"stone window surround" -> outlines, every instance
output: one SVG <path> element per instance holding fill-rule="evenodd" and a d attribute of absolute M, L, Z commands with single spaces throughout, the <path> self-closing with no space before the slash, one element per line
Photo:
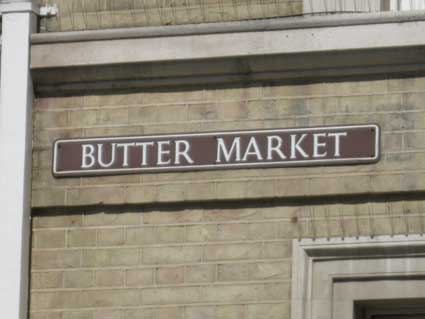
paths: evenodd
<path fill-rule="evenodd" d="M 425 260 L 425 237 L 418 235 L 402 236 L 388 236 L 349 238 L 314 239 L 294 240 L 293 248 L 292 292 L 291 319 L 333 318 L 346 319 L 353 317 L 354 301 L 361 300 L 418 298 L 425 298 L 425 281 L 423 280 Z M 363 279 L 360 285 L 358 279 Z M 389 284 L 392 289 L 387 289 Z"/>

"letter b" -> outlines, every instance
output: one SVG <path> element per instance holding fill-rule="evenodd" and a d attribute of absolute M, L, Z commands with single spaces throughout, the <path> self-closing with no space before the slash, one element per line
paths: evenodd
<path fill-rule="evenodd" d="M 93 145 L 89 144 L 86 144 L 82 145 L 82 162 L 81 167 L 82 169 L 91 168 L 95 165 L 95 158 L 94 156 L 95 148 Z"/>

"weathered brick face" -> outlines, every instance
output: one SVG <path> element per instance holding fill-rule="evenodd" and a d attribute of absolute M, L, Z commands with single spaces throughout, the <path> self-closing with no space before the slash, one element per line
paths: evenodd
<path fill-rule="evenodd" d="M 266 205 L 229 203 L 218 208 L 211 205 L 196 207 L 140 210 L 125 213 L 124 209 L 86 214 L 81 210 L 66 216 L 59 212 L 34 216 L 33 231 L 31 298 L 31 319 L 72 318 L 104 319 L 157 318 L 289 318 L 290 304 L 291 256 L 292 239 L 300 238 L 422 234 L 425 227 L 424 200 L 416 198 L 402 200 L 380 197 L 366 201 L 361 198 L 331 202 L 274 202 Z"/>
<path fill-rule="evenodd" d="M 425 190 L 425 102 L 425 78 L 410 78 L 294 85 L 254 85 L 242 88 L 209 88 L 190 90 L 151 92 L 136 94 L 39 99 L 35 104 L 34 121 L 33 207 L 108 204 L 134 204 L 208 200 L 231 200 L 304 196 L 359 194 Z M 57 138 L 154 134 L 224 130 L 296 127 L 328 125 L 376 123 L 382 127 L 382 160 L 374 165 L 297 168 L 260 169 L 133 175 L 110 177 L 88 178 L 54 179 L 51 173 L 52 142 Z"/>
<path fill-rule="evenodd" d="M 421 234 L 425 231 L 424 201 L 425 179 L 425 78 L 416 78 L 334 82 L 297 85 L 253 85 L 241 88 L 219 87 L 134 94 L 38 99 L 34 107 L 33 202 L 34 208 L 32 242 L 31 319 L 75 319 L 192 318 L 289 319 L 292 257 L 292 240 L 302 238 Z M 56 138 L 147 134 L 348 124 L 377 123 L 382 127 L 382 160 L 372 165 L 174 173 L 62 179 L 54 179 L 51 174 L 51 145 Z"/>
<path fill-rule="evenodd" d="M 58 0 L 54 2 L 59 8 L 58 16 L 51 18 L 45 18 L 41 20 L 41 32 L 47 32 L 118 28 L 133 27 L 176 25 L 233 21 L 298 15 L 303 12 L 303 0 L 224 0 L 216 1 L 194 0 L 177 1 L 173 0 L 95 0 Z M 49 0 L 39 0 L 44 4 L 50 4 Z"/>

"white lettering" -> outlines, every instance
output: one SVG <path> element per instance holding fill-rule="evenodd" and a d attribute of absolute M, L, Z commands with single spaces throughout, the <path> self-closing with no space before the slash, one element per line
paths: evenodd
<path fill-rule="evenodd" d="M 240 153 L 240 137 L 236 137 L 233 141 L 231 148 L 228 150 L 224 141 L 223 138 L 218 138 L 217 141 L 218 142 L 217 147 L 217 157 L 216 161 L 217 163 L 221 163 L 222 162 L 221 155 L 223 155 L 225 159 L 226 162 L 229 162 L 231 158 L 233 153 L 235 152 L 235 158 L 236 161 L 240 161 L 241 154 Z"/>
<path fill-rule="evenodd" d="M 94 156 L 95 148 L 93 145 L 89 144 L 83 144 L 82 147 L 82 162 L 81 167 L 82 169 L 91 168 L 95 165 L 95 158 Z"/>
<path fill-rule="evenodd" d="M 188 141 L 184 140 L 178 140 L 174 143 L 176 144 L 175 155 L 175 164 L 180 164 L 180 157 L 184 157 L 187 162 L 191 164 L 195 163 L 194 162 L 190 157 L 188 153 L 190 150 L 190 145 Z"/>
<path fill-rule="evenodd" d="M 329 133 L 328 136 L 336 138 L 335 139 L 335 151 L 334 155 L 335 157 L 339 157 L 341 156 L 340 151 L 340 137 L 345 137 L 347 136 L 347 132 L 341 132 L 339 133 Z"/>
<path fill-rule="evenodd" d="M 154 142 L 143 142 L 142 143 L 138 143 L 134 144 L 137 146 L 141 146 L 142 148 L 142 161 L 141 165 L 144 166 L 146 166 L 147 165 L 148 151 L 149 153 L 148 146 L 154 146 Z"/>
<path fill-rule="evenodd" d="M 319 153 L 319 149 L 327 147 L 326 146 L 326 142 L 321 142 L 320 143 L 319 138 L 325 138 L 327 134 L 325 133 L 316 133 L 314 134 L 313 135 L 313 157 L 316 158 L 321 158 L 326 156 L 327 155 L 327 151 L 325 151 L 321 153 Z"/>
<path fill-rule="evenodd" d="M 165 160 L 164 157 L 165 155 L 169 155 L 170 154 L 170 150 L 164 150 L 164 146 L 168 146 L 170 145 L 170 141 L 160 141 L 156 144 L 158 144 L 157 161 L 157 165 L 167 165 L 171 163 L 171 159 Z"/>
<path fill-rule="evenodd" d="M 117 148 L 120 147 L 124 148 L 123 149 L 123 162 L 122 166 L 124 167 L 128 167 L 129 165 L 128 161 L 129 157 L 129 147 L 131 146 L 135 146 L 135 143 L 119 143 L 121 144 L 117 144 Z"/>
<path fill-rule="evenodd" d="M 105 163 L 103 160 L 104 155 L 103 148 L 104 145 L 102 144 L 97 144 L 98 146 L 98 161 L 99 165 L 103 168 L 107 168 L 112 166 L 115 162 L 116 158 L 115 159 L 116 143 L 112 143 L 111 146 L 111 158 L 109 163 Z"/>
<path fill-rule="evenodd" d="M 273 158 L 273 153 L 277 153 L 281 160 L 282 159 L 286 159 L 286 157 L 281 150 L 282 144 L 283 142 L 281 137 L 279 136 L 267 136 L 267 148 L 268 152 L 267 156 L 267 160 L 272 160 Z"/>
<path fill-rule="evenodd" d="M 291 159 L 296 159 L 296 152 L 298 151 L 304 158 L 308 158 L 308 154 L 302 149 L 300 145 L 303 141 L 307 135 L 308 134 L 303 134 L 297 141 L 297 137 L 296 134 L 292 134 L 294 135 L 291 135 Z"/>
<path fill-rule="evenodd" d="M 261 154 L 255 138 L 256 137 L 251 137 L 247 147 L 243 158 L 242 161 L 247 161 L 248 157 L 251 156 L 256 156 L 257 158 L 257 160 L 263 160 L 263 158 Z"/>

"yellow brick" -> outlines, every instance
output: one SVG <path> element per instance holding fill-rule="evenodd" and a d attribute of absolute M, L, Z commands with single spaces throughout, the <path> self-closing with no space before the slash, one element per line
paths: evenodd
<path fill-rule="evenodd" d="M 289 300 L 289 284 L 251 284 L 249 285 L 220 285 L 207 287 L 203 287 L 204 298 L 208 302 L 215 302 L 238 303 L 242 301 L 254 301 L 259 299 L 272 300 Z"/>
<path fill-rule="evenodd" d="M 212 88 L 205 91 L 206 99 L 208 100 L 212 100 L 220 102 L 226 101 L 241 100 L 246 100 L 258 98 L 261 98 L 263 94 L 263 89 L 262 85 L 254 84 L 250 85 L 237 87 L 217 88 L 217 89 Z"/>
<path fill-rule="evenodd" d="M 219 306 L 216 308 L 217 318 L 224 319 L 243 319 L 244 317 L 244 306 L 238 305 L 230 305 L 228 306 Z"/>
<path fill-rule="evenodd" d="M 140 225 L 140 213 L 130 213 L 123 211 L 125 212 L 113 213 L 108 213 L 110 212 L 92 214 L 84 215 L 83 224 L 85 226 L 113 226 L 118 225 L 116 226 L 123 225 L 121 226 L 130 225 Z"/>
<path fill-rule="evenodd" d="M 136 309 L 126 310 L 125 313 L 125 319 L 156 319 L 155 317 L 155 313 L 154 309 L 145 309 L 141 308 L 143 309 Z"/>
<path fill-rule="evenodd" d="M 68 189 L 67 194 L 67 205 L 77 205 L 82 203 L 89 204 L 116 204 L 124 202 L 124 189 L 121 187 L 105 187 L 100 186 L 98 187 Z"/>
<path fill-rule="evenodd" d="M 45 168 L 49 169 L 51 166 L 52 152 L 50 148 L 49 149 L 45 149 L 33 148 L 32 165 L 34 170 L 34 168 L 36 168 L 40 169 Z"/>
<path fill-rule="evenodd" d="M 158 201 L 165 202 L 176 202 L 184 200 L 186 197 L 187 189 L 187 185 L 185 184 L 164 184 L 157 187 L 157 197 Z"/>
<path fill-rule="evenodd" d="M 55 216 L 44 215 L 42 216 L 33 216 L 32 220 L 34 224 L 32 224 L 34 229 L 53 228 L 66 227 L 68 228 L 73 227 L 77 227 L 81 226 L 82 222 L 82 215 L 77 214 L 73 215 L 61 215 Z"/>
<path fill-rule="evenodd" d="M 124 310 L 106 309 L 104 310 L 99 310 L 95 311 L 93 315 L 93 319 L 120 319 L 124 318 Z"/>
<path fill-rule="evenodd" d="M 189 242 L 201 242 L 212 241 L 216 239 L 217 239 L 217 226 L 215 225 L 190 225 L 192 226 L 187 226 L 186 233 L 186 240 Z"/>
<path fill-rule="evenodd" d="M 56 313 L 38 312 L 30 312 L 29 317 L 31 319 L 62 319 L 62 313 Z"/>
<path fill-rule="evenodd" d="M 128 110 L 123 108 L 118 108 L 120 109 L 102 109 L 98 111 L 97 119 L 97 123 L 101 125 L 120 125 L 118 124 L 124 125 L 128 124 L 129 117 L 128 116 Z"/>
<path fill-rule="evenodd" d="M 188 115 L 187 105 L 174 105 L 172 106 L 162 106 L 158 108 L 157 109 L 157 120 L 159 123 L 164 122 L 172 122 L 170 123 L 182 122 L 187 121 Z"/>
<path fill-rule="evenodd" d="M 96 125 L 97 122 L 98 112 L 97 110 L 81 110 L 77 111 L 71 111 L 69 114 L 69 123 L 71 127 L 82 127 Z"/>
<path fill-rule="evenodd" d="M 64 230 L 44 230 L 42 231 L 37 231 L 33 233 L 34 241 L 34 247 L 37 248 L 64 248 L 65 246 L 65 239 L 66 231 Z"/>
<path fill-rule="evenodd" d="M 92 229 L 74 229 L 68 231 L 68 247 L 92 247 L 96 246 L 96 230 Z"/>
<path fill-rule="evenodd" d="M 204 104 L 190 104 L 188 110 L 188 119 L 191 121 L 209 120 L 213 120 L 217 119 L 217 109 L 215 104 L 211 103 L 206 103 Z"/>
<path fill-rule="evenodd" d="M 121 228 L 117 228 L 111 229 L 107 228 L 109 229 L 99 229 L 97 234 L 98 238 L 98 242 L 99 246 L 119 246 L 124 245 L 125 241 L 125 230 Z"/>
<path fill-rule="evenodd" d="M 32 169 L 32 187 L 37 188 L 44 188 L 49 187 L 54 188 L 78 186 L 80 185 L 80 178 L 68 178 L 62 179 L 54 178 L 51 173 L 51 168 L 49 167 L 46 169 Z"/>
<path fill-rule="evenodd" d="M 138 105 L 142 103 L 143 94 L 139 93 L 127 93 L 123 94 L 113 94 L 93 96 L 91 97 L 87 96 L 85 100 L 85 104 L 88 105 L 111 106 L 119 106 Z M 86 5 L 90 5 L 87 2 Z"/>
<path fill-rule="evenodd" d="M 403 110 L 422 110 L 425 108 L 425 104 L 423 102 L 425 97 L 425 93 L 421 92 L 416 92 L 414 93 L 407 93 L 403 94 L 402 102 L 402 106 Z"/>
<path fill-rule="evenodd" d="M 401 181 L 401 176 L 397 174 L 393 174 L 395 175 L 380 175 L 372 176 L 371 179 L 372 189 L 375 191 L 379 190 L 382 191 L 393 191 L 399 189 L 400 189 Z"/>
<path fill-rule="evenodd" d="M 279 179 L 275 180 L 275 191 L 277 196 L 300 197 L 309 195 L 309 179 L 299 179 Z"/>
<path fill-rule="evenodd" d="M 248 119 L 249 110 L 246 102 L 244 101 L 233 101 L 231 102 L 223 102 L 216 105 L 217 109 L 218 117 L 219 120 L 230 120 L 228 119 L 237 120 Z"/>
<path fill-rule="evenodd" d="M 338 105 L 338 99 L 334 97 L 325 97 L 321 98 L 315 98 L 307 99 L 306 102 L 306 110 L 308 114 L 331 114 L 344 111 L 344 108 L 340 109 L 342 108 Z"/>
<path fill-rule="evenodd" d="M 217 318 L 216 315 L 216 311 L 215 307 L 195 307 L 191 306 L 193 307 L 186 307 L 185 310 L 185 318 L 188 319 L 199 319 L 197 318 L 213 319 Z"/>
<path fill-rule="evenodd" d="M 422 77 L 412 77 L 410 78 L 406 78 L 396 79 L 398 78 L 390 79 L 388 81 L 388 90 L 391 92 L 407 92 L 412 91 L 423 90 L 425 84 L 424 81 L 425 79 Z"/>
<path fill-rule="evenodd" d="M 64 287 L 67 288 L 83 288 L 92 287 L 94 282 L 94 276 L 92 271 L 88 271 L 78 270 L 76 271 L 68 271 L 64 272 Z"/>
<path fill-rule="evenodd" d="M 157 311 L 157 319 L 167 319 L 171 318 L 176 319 L 182 319 L 184 314 L 184 308 L 182 307 L 168 307 L 166 308 L 158 308 Z"/>
<path fill-rule="evenodd" d="M 144 127 L 140 126 L 130 126 L 126 125 L 124 126 L 92 126 L 86 127 L 80 130 L 83 137 L 84 136 L 91 137 L 104 136 L 108 137 L 109 136 L 132 136 L 144 134 Z M 91 177 L 85 179 L 96 179 Z M 109 179 L 115 179 L 110 177 L 109 177 Z"/>
<path fill-rule="evenodd" d="M 152 227 L 132 227 L 126 229 L 126 244 L 129 245 L 141 245 L 145 244 L 156 243 L 157 242 L 156 235 L 156 230 Z"/>
<path fill-rule="evenodd" d="M 81 178 L 81 185 L 84 186 L 108 185 L 129 184 L 135 184 L 139 183 L 140 179 L 140 177 L 136 174 L 126 174 L 124 175 L 107 176 L 85 177 Z M 101 135 L 96 132 L 95 136 L 97 136 Z"/>
<path fill-rule="evenodd" d="M 156 280 L 158 284 L 174 284 L 183 283 L 184 279 L 184 267 L 161 267 L 157 269 L 156 278 Z"/>
<path fill-rule="evenodd" d="M 132 124 L 157 123 L 157 118 L 156 107 L 148 107 L 144 107 L 130 108 L 129 111 L 129 123 Z"/>
<path fill-rule="evenodd" d="M 216 198 L 215 191 L 216 187 L 214 182 L 209 182 L 207 183 L 192 183 L 187 186 L 187 190 L 186 197 L 188 200 L 195 201 L 205 200 L 209 199 Z"/>
<path fill-rule="evenodd" d="M 165 227 L 158 227 L 157 230 L 157 238 L 159 243 L 178 243 L 184 241 L 185 235 L 185 227 L 183 226 L 169 226 Z"/>
<path fill-rule="evenodd" d="M 68 125 L 68 112 L 66 111 L 63 111 L 59 112 L 35 112 L 34 115 L 34 126 L 39 127 L 44 129 L 47 128 L 53 128 L 64 127 Z"/>
<path fill-rule="evenodd" d="M 81 97 L 60 97 L 40 98 L 35 100 L 34 107 L 37 110 L 43 110 L 54 109 L 52 110 L 71 108 L 81 108 L 84 104 L 84 97 L 80 96 Z"/>
<path fill-rule="evenodd" d="M 232 209 L 221 209 L 210 211 L 206 211 L 204 217 L 205 221 L 230 221 L 249 220 L 262 219 L 262 215 L 261 211 L 254 209 L 238 209 L 234 208 Z"/>
<path fill-rule="evenodd" d="M 143 249 L 143 263 L 148 264 L 170 264 L 192 262 L 197 262 L 201 261 L 202 257 L 202 247 L 198 246 L 177 246 L 173 247 L 147 247 Z"/>
<path fill-rule="evenodd" d="M 39 292 L 33 293 L 31 303 L 31 309 L 35 310 L 52 309 L 60 309 L 69 308 L 73 309 L 80 308 L 88 308 L 97 307 L 101 308 L 106 307 L 112 307 L 135 306 L 139 305 L 139 295 L 138 291 L 132 290 L 100 290 L 96 291 L 92 290 L 93 291 L 73 291 L 51 292 Z"/>
<path fill-rule="evenodd" d="M 275 280 L 288 279 L 290 276 L 290 269 L 289 262 L 267 262 L 262 263 L 245 263 L 223 264 L 218 266 L 218 281 L 238 281 L 261 280 Z"/>
<path fill-rule="evenodd" d="M 32 269 L 36 270 L 39 269 L 68 268 L 75 268 L 80 267 L 81 263 L 81 251 L 75 250 L 57 250 L 53 251 L 33 251 L 32 256 Z"/>
<path fill-rule="evenodd" d="M 198 222 L 202 220 L 202 210 L 191 210 L 189 211 L 170 212 L 150 212 L 143 214 L 143 223 L 146 224 L 185 224 L 189 223 Z"/>
<path fill-rule="evenodd" d="M 264 88 L 264 92 L 266 97 L 287 97 L 304 96 L 317 95 L 321 94 L 324 95 L 323 93 L 325 89 L 324 85 L 320 83 L 320 84 L 293 85 L 274 85 Z"/>
<path fill-rule="evenodd" d="M 70 312 L 63 312 L 62 317 L 64 319 L 91 319 L 93 318 L 92 313 L 91 311 L 74 311 Z"/>
<path fill-rule="evenodd" d="M 122 270 L 97 270 L 95 273 L 95 285 L 99 287 L 118 287 L 123 285 L 124 281 L 124 275 Z"/>
<path fill-rule="evenodd" d="M 146 203 L 153 202 L 156 200 L 157 194 L 157 187 L 155 186 L 131 186 L 126 188 L 126 195 L 125 199 L 126 203 L 134 204 L 135 203 Z"/>
<path fill-rule="evenodd" d="M 248 224 L 231 223 L 227 224 L 219 224 L 217 227 L 217 240 L 223 241 L 230 240 L 248 240 L 250 237 L 250 225 Z"/>
<path fill-rule="evenodd" d="M 67 128 L 62 128 L 60 129 L 55 129 L 39 131 L 35 131 L 33 139 L 34 147 L 51 147 L 55 140 L 60 139 L 73 138 L 77 138 L 83 136 L 83 132 L 81 129 Z"/>
<path fill-rule="evenodd" d="M 42 189 L 32 189 L 31 199 L 32 207 L 39 207 L 60 206 L 65 206 L 65 190 L 62 189 L 44 188 Z"/>
<path fill-rule="evenodd" d="M 143 100 L 144 104 L 157 104 L 185 102 L 198 102 L 203 100 L 203 90 L 191 90 L 187 91 L 175 91 L 153 92 L 146 92 L 143 96 Z"/>
<path fill-rule="evenodd" d="M 152 285 L 154 280 L 154 269 L 150 269 L 148 268 L 146 269 L 130 269 L 126 271 L 126 285 L 130 287 L 141 287 L 147 285 Z"/>
<path fill-rule="evenodd" d="M 288 241 L 277 242 L 273 242 L 265 243 L 263 249 L 263 258 L 287 258 L 291 256 L 292 250 L 292 241 L 288 240 Z"/>
<path fill-rule="evenodd" d="M 270 198 L 275 196 L 274 180 L 259 180 L 257 181 L 251 181 L 244 183 L 244 188 L 245 192 L 244 196 L 248 198 Z"/>
<path fill-rule="evenodd" d="M 201 282 L 213 282 L 215 279 L 216 266 L 211 264 L 203 264 L 205 265 L 200 265 L 186 266 L 185 269 L 185 274 L 184 276 L 185 282 L 194 282 L 192 283 Z"/>
<path fill-rule="evenodd" d="M 32 272 L 31 275 L 31 288 L 34 289 L 62 288 L 63 284 L 63 273 L 60 271 L 50 271 L 48 272 Z"/>
<path fill-rule="evenodd" d="M 205 256 L 206 260 L 224 260 L 247 259 L 253 259 L 260 258 L 262 254 L 262 244 L 234 244 L 226 245 L 209 245 L 205 247 Z"/>
<path fill-rule="evenodd" d="M 272 319 L 285 318 L 289 316 L 289 304 L 287 301 L 286 303 L 274 304 L 264 304 L 252 305 L 248 305 L 247 312 L 247 317 L 245 317 L 249 319 L 262 318 L 268 318 Z"/>
<path fill-rule="evenodd" d="M 177 287 L 173 288 L 152 288 L 144 289 L 141 291 L 143 304 L 148 305 L 171 304 L 183 304 L 200 302 L 202 299 L 202 295 L 200 287 Z"/>
<path fill-rule="evenodd" d="M 127 266 L 131 266 L 139 264 L 139 255 L 140 253 L 138 249 L 124 248 L 118 248 L 116 249 L 91 249 L 83 251 L 82 262 L 83 267 L 104 267 Z"/>
<path fill-rule="evenodd" d="M 246 188 L 246 182 L 238 181 L 236 182 L 218 182 L 217 185 L 217 195 L 216 193 L 217 198 L 224 199 L 222 200 L 228 199 L 245 198 Z"/>

